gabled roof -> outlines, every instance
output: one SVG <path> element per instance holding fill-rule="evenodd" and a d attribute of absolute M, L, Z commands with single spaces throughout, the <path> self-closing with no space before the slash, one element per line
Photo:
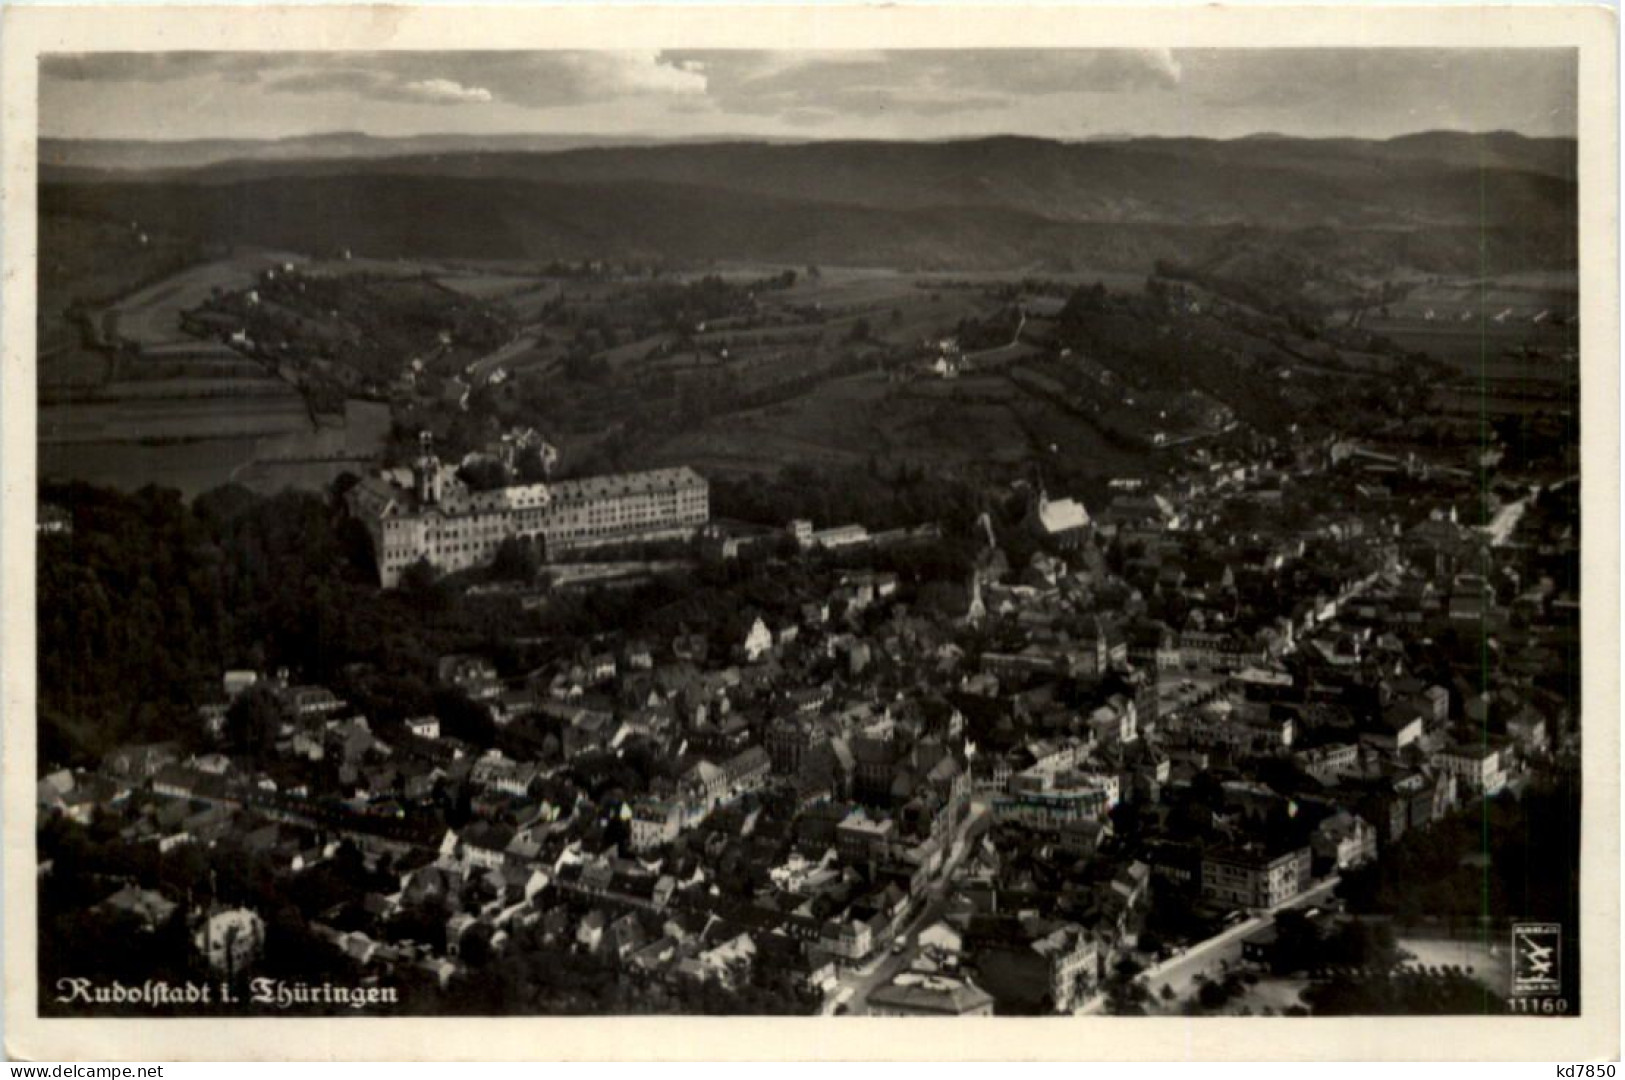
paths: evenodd
<path fill-rule="evenodd" d="M 1083 504 L 1072 498 L 1056 500 L 1041 499 L 1039 506 L 1039 521 L 1043 529 L 1048 533 L 1053 534 L 1081 529 L 1089 526 L 1090 518 Z"/>

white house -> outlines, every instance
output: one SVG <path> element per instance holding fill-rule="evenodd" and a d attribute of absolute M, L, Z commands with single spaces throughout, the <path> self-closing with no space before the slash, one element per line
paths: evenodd
<path fill-rule="evenodd" d="M 242 908 L 217 911 L 204 919 L 194 934 L 194 943 L 210 967 L 217 972 L 234 973 L 242 971 L 259 955 L 264 943 L 264 924 L 258 913 Z"/>
<path fill-rule="evenodd" d="M 1505 786 L 1507 779 L 1506 767 L 1499 748 L 1484 746 L 1472 746 L 1459 744 L 1438 750 L 1433 757 L 1433 764 L 1442 771 L 1457 778 L 1459 783 L 1474 792 L 1487 796 L 1495 795 Z"/>
<path fill-rule="evenodd" d="M 758 617 L 753 623 L 743 643 L 743 648 L 747 661 L 753 662 L 758 660 L 772 648 L 773 644 L 772 634 L 762 619 Z"/>

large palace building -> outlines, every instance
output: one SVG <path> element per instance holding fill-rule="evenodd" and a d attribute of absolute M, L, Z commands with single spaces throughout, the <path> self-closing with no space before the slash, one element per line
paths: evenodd
<path fill-rule="evenodd" d="M 515 537 L 540 541 L 549 557 L 577 550 L 628 541 L 690 538 L 709 518 L 709 483 L 691 468 L 684 467 L 472 491 L 457 477 L 455 468 L 439 461 L 425 435 L 422 453 L 411 469 L 390 470 L 359 482 L 347 496 L 350 512 L 365 523 L 371 534 L 382 586 L 393 588 L 406 568 L 421 559 L 445 573 L 487 564 L 505 539 Z"/>

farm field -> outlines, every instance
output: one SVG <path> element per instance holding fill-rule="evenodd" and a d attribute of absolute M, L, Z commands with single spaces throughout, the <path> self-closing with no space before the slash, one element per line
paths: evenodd
<path fill-rule="evenodd" d="M 301 399 L 289 389 L 278 398 L 215 398 L 42 406 L 39 416 L 39 474 L 44 479 L 78 479 L 130 490 L 152 483 L 177 488 L 188 497 L 235 480 L 260 490 L 325 486 L 342 471 L 358 469 L 357 461 L 378 453 L 388 436 L 390 421 L 388 406 L 374 402 L 348 401 L 345 422 L 312 425 Z M 315 456 L 345 460 L 309 461 Z"/>
<path fill-rule="evenodd" d="M 180 313 L 197 307 L 210 297 L 215 289 L 234 290 L 249 287 L 261 271 L 290 262 L 299 263 L 304 261 L 301 257 L 277 252 L 254 251 L 191 267 L 137 291 L 112 305 L 118 336 L 142 345 L 158 345 L 196 342 L 181 327 Z"/>
<path fill-rule="evenodd" d="M 296 430 L 310 422 L 303 400 L 289 388 L 282 395 L 245 398 L 225 397 L 171 398 L 90 402 L 41 408 L 39 419 L 39 436 L 42 443 L 167 441 L 254 436 Z"/>
<path fill-rule="evenodd" d="M 136 223 L 119 223 L 45 214 L 40 220 L 38 272 L 38 347 L 42 355 L 41 371 L 49 370 L 44 357 L 80 342 L 80 329 L 63 316 L 73 303 L 94 306 L 109 303 L 145 284 L 164 279 L 205 257 L 196 245 L 175 238 L 147 234 Z"/>
<path fill-rule="evenodd" d="M 533 275 L 488 273 L 484 274 L 471 273 L 463 274 L 442 273 L 436 277 L 437 283 L 445 287 L 480 299 L 493 300 L 505 300 L 518 294 L 540 290 L 552 295 L 558 292 L 558 283 Z"/>
<path fill-rule="evenodd" d="M 565 293 L 566 284 L 560 280 L 533 275 L 491 273 L 487 274 L 443 274 L 434 278 L 437 284 L 466 296 L 499 304 L 511 310 L 521 323 L 531 323 L 540 318 L 544 309 Z"/>
<path fill-rule="evenodd" d="M 273 494 L 286 490 L 322 491 L 328 489 L 343 473 L 359 474 L 365 470 L 364 463 L 353 461 L 266 461 L 252 456 L 233 469 L 228 479 L 260 494 Z"/>
<path fill-rule="evenodd" d="M 39 441 L 38 472 L 41 481 L 82 481 L 132 492 L 148 484 L 177 489 L 188 498 L 229 482 L 235 469 L 253 459 L 255 439 L 227 437 L 164 445 L 104 441 L 57 442 Z"/>
<path fill-rule="evenodd" d="M 904 299 L 887 310 L 869 317 L 874 337 L 897 344 L 907 344 L 932 336 L 956 325 L 960 317 L 986 318 L 997 312 L 1001 306 L 976 294 L 945 292 L 936 294 L 918 289 L 912 296 Z M 902 315 L 898 319 L 890 314 L 892 308 Z"/>
<path fill-rule="evenodd" d="M 1000 307 L 979 291 L 960 288 L 922 288 L 920 275 L 887 271 L 825 270 L 819 280 L 800 279 L 793 288 L 774 294 L 773 304 L 785 306 L 819 306 L 832 321 L 866 318 L 874 336 L 899 344 L 941 332 L 966 316 L 984 317 Z"/>
<path fill-rule="evenodd" d="M 1476 322 L 1449 324 L 1428 323 L 1420 320 L 1367 320 L 1366 328 L 1389 338 L 1405 348 L 1423 352 L 1455 367 L 1465 374 L 1475 376 L 1487 372 L 1487 365 L 1495 365 L 1502 369 L 1517 368 L 1520 375 L 1556 369 L 1562 366 L 1550 360 L 1525 360 L 1505 356 L 1506 350 L 1519 350 L 1525 346 L 1555 355 L 1578 344 L 1578 329 L 1574 327 L 1480 324 Z"/>
<path fill-rule="evenodd" d="M 169 344 L 151 346 L 142 349 L 141 358 L 143 367 L 158 366 L 167 361 L 201 361 L 234 362 L 238 364 L 248 364 L 252 363 L 228 345 L 217 342 L 190 339 Z"/>
<path fill-rule="evenodd" d="M 1521 397 L 1484 391 L 1469 386 L 1435 388 L 1429 399 L 1433 407 L 1446 414 L 1474 416 L 1485 415 L 1525 415 L 1571 413 L 1577 408 L 1578 398 L 1565 399 Z"/>
<path fill-rule="evenodd" d="M 532 286 L 507 294 L 500 298 L 500 302 L 513 312 L 522 323 L 532 323 L 541 317 L 544 309 L 562 295 L 562 286 L 555 282 L 543 279 L 537 282 Z"/>
<path fill-rule="evenodd" d="M 158 379 L 142 379 L 110 381 L 99 387 L 97 397 L 109 401 L 150 400 L 204 398 L 285 398 L 292 392 L 290 386 L 280 379 L 266 375 L 262 367 L 254 372 L 240 376 L 226 375 L 220 376 L 190 375 Z"/>
<path fill-rule="evenodd" d="M 1409 349 L 1422 351 L 1472 376 L 1541 376 L 1552 369 L 1551 363 L 1504 355 L 1527 348 L 1556 356 L 1578 346 L 1579 327 L 1567 322 L 1578 310 L 1578 285 L 1572 273 L 1531 273 L 1485 280 L 1430 281 L 1413 287 L 1404 298 L 1386 304 L 1386 314 L 1368 310 L 1361 325 Z"/>
<path fill-rule="evenodd" d="M 792 460 L 815 464 L 850 464 L 861 460 L 867 451 L 860 445 L 871 424 L 874 410 L 886 398 L 887 384 L 877 376 L 864 376 L 827 382 L 794 401 L 728 415 L 662 444 L 652 455 L 657 462 L 689 462 L 702 471 L 709 467 L 721 472 L 773 471 Z"/>
<path fill-rule="evenodd" d="M 1064 271 L 1047 270 L 1037 271 L 981 271 L 959 272 L 924 271 L 911 274 L 911 279 L 924 284 L 948 284 L 967 281 L 990 285 L 997 284 L 1016 284 L 1032 277 L 1071 286 L 1101 284 L 1109 289 L 1124 291 L 1139 291 L 1145 284 L 1146 274 L 1113 268 L 1083 268 Z"/>
<path fill-rule="evenodd" d="M 1482 310 L 1489 318 L 1508 310 L 1508 319 L 1526 322 L 1542 311 L 1566 315 L 1575 313 L 1578 301 L 1578 288 L 1574 275 L 1558 273 L 1533 273 L 1498 277 L 1480 281 L 1475 279 L 1430 281 L 1414 286 L 1404 297 L 1387 304 L 1390 315 L 1399 318 L 1420 318 L 1433 309 L 1436 319 L 1460 319 L 1464 313 L 1476 320 Z"/>
<path fill-rule="evenodd" d="M 805 266 L 789 264 L 728 264 L 686 275 L 694 279 L 711 273 L 726 280 L 743 281 L 773 276 L 788 270 L 797 273 L 797 284 L 783 295 L 798 303 L 813 301 L 840 303 L 878 299 L 912 293 L 965 291 L 967 284 L 976 288 L 1015 284 L 1034 277 L 1069 285 L 1104 283 L 1108 288 L 1138 291 L 1144 284 L 1146 274 L 1110 269 L 1079 269 L 1067 271 L 987 270 L 934 271 L 820 264 L 817 278 L 810 277 Z"/>
<path fill-rule="evenodd" d="M 631 364 L 642 362 L 643 358 L 652 350 L 674 341 L 676 336 L 668 331 L 654 335 L 611 348 L 599 354 L 597 358 L 616 370 Z"/>
<path fill-rule="evenodd" d="M 381 447 L 389 434 L 391 426 L 391 413 L 388 404 L 377 402 L 352 399 L 345 402 L 346 449 L 353 453 L 374 453 Z"/>
<path fill-rule="evenodd" d="M 232 381 L 259 380 L 268 377 L 269 371 L 265 365 L 234 352 L 228 352 L 223 355 L 202 354 L 186 355 L 143 356 L 120 366 L 116 371 L 117 379 L 125 383 L 148 382 L 161 383 L 195 378 Z"/>
<path fill-rule="evenodd" d="M 198 340 L 181 329 L 181 314 L 222 290 L 247 288 L 264 269 L 303 258 L 259 249 L 184 265 L 175 262 L 176 252 L 151 252 L 152 245 L 140 245 L 123 276 L 63 263 L 56 285 L 61 292 L 110 304 L 103 325 L 142 350 L 115 363 L 108 354 L 79 346 L 77 326 L 58 320 L 74 334 L 39 355 L 38 465 L 42 478 L 87 480 L 130 489 L 150 482 L 175 487 L 190 495 L 227 482 L 254 459 L 339 455 L 354 441 L 369 453 L 381 446 L 388 432 L 388 406 L 375 405 L 347 423 L 313 425 L 306 401 L 288 382 L 268 374 L 266 367 L 219 343 Z M 314 482 L 318 477 L 307 467 L 304 475 L 277 475 L 276 486 Z M 117 233 L 99 237 L 104 246 L 129 239 Z M 175 270 L 153 280 L 154 272 L 174 263 Z"/>
<path fill-rule="evenodd" d="M 110 361 L 103 353 L 85 348 L 70 340 L 47 349 L 42 340 L 37 363 L 37 381 L 41 387 L 62 386 L 82 387 L 99 385 L 107 378 L 110 371 Z"/>
<path fill-rule="evenodd" d="M 893 270 L 848 268 L 821 268 L 819 277 L 813 278 L 802 272 L 793 287 L 779 294 L 787 303 L 800 304 L 818 303 L 829 306 L 884 304 L 910 297 L 922 291 L 915 286 L 915 275 Z"/>
<path fill-rule="evenodd" d="M 1089 423 L 1022 391 L 1002 379 L 986 378 L 950 383 L 892 383 L 882 375 L 869 374 L 826 381 L 791 401 L 731 414 L 660 444 L 652 453 L 654 463 L 685 463 L 723 473 L 773 472 L 790 463 L 855 464 L 875 457 L 890 462 L 912 462 L 948 469 L 976 469 L 985 465 L 1012 465 L 1041 454 L 1072 469 L 1114 474 L 1145 468 L 1145 455 L 1112 447 Z"/>
<path fill-rule="evenodd" d="M 477 384 L 493 376 L 499 368 L 506 366 L 511 369 L 519 358 L 533 351 L 539 343 L 539 334 L 524 334 L 506 344 L 472 362 L 469 366 L 469 373 Z"/>

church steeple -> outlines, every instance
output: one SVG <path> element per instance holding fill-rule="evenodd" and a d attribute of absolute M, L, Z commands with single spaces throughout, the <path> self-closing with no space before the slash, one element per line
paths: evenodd
<path fill-rule="evenodd" d="M 434 451 L 432 432 L 426 429 L 419 433 L 420 453 L 414 465 L 414 475 L 417 498 L 422 505 L 433 505 L 440 500 L 443 485 L 441 464 Z"/>

